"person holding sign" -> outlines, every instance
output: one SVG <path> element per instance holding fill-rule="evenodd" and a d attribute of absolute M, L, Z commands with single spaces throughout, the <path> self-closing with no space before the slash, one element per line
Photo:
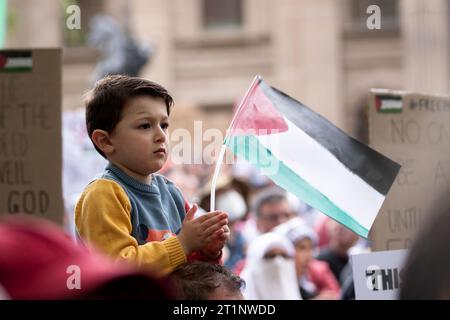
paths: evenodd
<path fill-rule="evenodd" d="M 175 184 L 163 176 L 155 173 L 162 168 L 168 157 L 167 138 L 170 111 L 173 104 L 172 98 L 164 88 L 157 84 L 141 78 L 117 75 L 106 77 L 98 81 L 88 94 L 86 104 L 86 121 L 88 133 L 97 151 L 109 161 L 104 171 L 86 187 L 75 208 L 75 222 L 78 236 L 86 242 L 115 257 L 134 262 L 143 267 L 152 270 L 156 275 L 165 276 L 188 260 L 197 260 L 218 263 L 222 261 L 222 249 L 229 236 L 227 214 L 222 211 L 209 212 L 197 218 L 193 218 L 198 208 L 195 204 L 190 208 Z"/>

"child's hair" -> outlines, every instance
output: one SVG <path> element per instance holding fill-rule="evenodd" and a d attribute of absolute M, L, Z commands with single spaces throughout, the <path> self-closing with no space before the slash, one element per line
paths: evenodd
<path fill-rule="evenodd" d="M 95 83 L 94 88 L 87 92 L 85 96 L 86 114 L 86 124 L 88 134 L 92 142 L 92 133 L 97 129 L 105 130 L 106 132 L 111 133 L 121 118 L 122 111 L 127 102 L 132 98 L 140 96 L 147 96 L 153 98 L 161 99 L 165 102 L 167 109 L 167 114 L 170 115 L 170 110 L 173 104 L 173 99 L 166 89 L 159 85 L 146 79 L 121 75 L 109 75 L 100 80 Z M 97 151 L 105 158 L 103 152 L 94 144 Z"/>
<path fill-rule="evenodd" d="M 221 265 L 205 262 L 195 261 L 186 263 L 175 269 L 169 277 L 172 283 L 174 294 L 177 299 L 190 300 L 207 300 L 210 294 L 216 289 L 220 287 L 223 287 L 233 293 L 238 292 L 245 286 L 245 281 L 238 276 L 234 274 L 225 267 Z"/>

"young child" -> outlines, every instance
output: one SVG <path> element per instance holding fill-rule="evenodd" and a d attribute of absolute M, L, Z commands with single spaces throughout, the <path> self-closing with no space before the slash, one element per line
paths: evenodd
<path fill-rule="evenodd" d="M 170 112 L 173 102 L 172 98 L 166 90 L 159 85 L 141 78 L 117 75 L 106 77 L 96 83 L 95 87 L 89 92 L 86 102 L 86 121 L 88 133 L 97 151 L 109 162 L 102 174 L 85 188 L 75 208 L 75 221 L 78 235 L 87 243 L 93 245 L 111 256 L 135 262 L 161 276 L 169 273 L 188 260 L 197 260 L 220 263 L 222 254 L 222 249 L 229 235 L 227 224 L 227 214 L 221 211 L 210 212 L 194 219 L 197 206 L 190 208 L 177 187 L 164 177 L 154 173 L 162 168 L 168 157 L 168 147 L 167 134 Z"/>

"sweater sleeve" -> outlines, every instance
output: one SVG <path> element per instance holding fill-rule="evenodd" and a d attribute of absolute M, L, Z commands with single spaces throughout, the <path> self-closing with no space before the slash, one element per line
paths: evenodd
<path fill-rule="evenodd" d="M 105 253 L 113 257 L 134 262 L 143 267 L 151 270 L 157 275 L 162 276 L 171 272 L 186 261 L 186 256 L 177 237 L 171 237 L 163 241 L 156 241 L 138 245 L 137 241 L 131 234 L 132 230 L 131 219 L 131 204 L 128 197 L 122 187 L 114 181 L 105 179 L 100 179 L 91 183 L 82 194 L 75 209 L 75 222 L 78 233 L 85 242 L 96 247 Z"/>

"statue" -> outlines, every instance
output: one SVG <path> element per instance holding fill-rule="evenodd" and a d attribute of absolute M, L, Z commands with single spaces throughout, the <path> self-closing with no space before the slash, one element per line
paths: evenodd
<path fill-rule="evenodd" d="M 97 65 L 90 80 L 93 83 L 107 75 L 114 74 L 122 74 L 132 76 L 138 76 L 140 71 L 149 60 L 153 52 L 151 46 L 142 46 L 138 45 L 128 32 L 124 31 L 121 27 L 111 16 L 103 15 L 98 15 L 93 17 L 90 23 L 90 31 L 88 35 L 88 45 L 99 49 L 102 55 L 102 59 Z"/>

